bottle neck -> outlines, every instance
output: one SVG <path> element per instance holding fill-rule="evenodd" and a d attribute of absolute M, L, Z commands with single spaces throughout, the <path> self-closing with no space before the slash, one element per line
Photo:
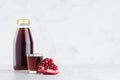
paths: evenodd
<path fill-rule="evenodd" d="M 29 28 L 29 25 L 18 25 L 18 28 Z"/>

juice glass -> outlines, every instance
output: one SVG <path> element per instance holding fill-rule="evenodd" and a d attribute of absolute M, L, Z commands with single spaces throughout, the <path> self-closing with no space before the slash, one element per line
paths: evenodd
<path fill-rule="evenodd" d="M 38 54 L 32 53 L 34 54 L 25 54 L 27 55 L 27 59 L 28 71 L 30 73 L 37 73 L 37 67 L 38 63 L 40 63 L 42 61 L 43 57 L 44 56 L 40 53 L 36 53 Z"/>

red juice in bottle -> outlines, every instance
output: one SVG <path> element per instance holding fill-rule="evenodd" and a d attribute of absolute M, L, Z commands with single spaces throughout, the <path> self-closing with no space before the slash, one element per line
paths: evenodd
<path fill-rule="evenodd" d="M 32 54 L 33 52 L 33 42 L 31 34 L 30 27 L 29 29 L 30 20 L 26 19 L 21 19 L 17 20 L 17 22 L 18 26 L 19 24 L 19 29 L 18 27 L 17 31 L 15 35 L 13 49 L 13 60 L 14 70 L 27 70 L 27 63 L 26 54 Z"/>

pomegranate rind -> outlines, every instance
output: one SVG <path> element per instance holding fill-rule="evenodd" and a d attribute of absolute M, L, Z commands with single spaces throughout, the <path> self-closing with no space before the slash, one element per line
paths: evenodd
<path fill-rule="evenodd" d="M 53 71 L 55 70 L 44 70 L 44 67 L 40 68 L 42 69 L 38 69 L 38 73 L 49 74 L 53 74 L 54 75 L 59 73 L 59 71 L 57 70 Z"/>

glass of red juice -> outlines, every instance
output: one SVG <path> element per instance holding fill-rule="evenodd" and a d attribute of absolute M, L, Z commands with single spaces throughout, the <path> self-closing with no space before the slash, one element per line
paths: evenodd
<path fill-rule="evenodd" d="M 40 63 L 41 62 L 43 58 L 43 54 L 39 53 L 35 54 L 35 53 L 31 54 L 26 54 L 27 56 L 27 60 L 28 72 L 31 73 L 37 73 L 37 67 L 38 63 Z"/>

